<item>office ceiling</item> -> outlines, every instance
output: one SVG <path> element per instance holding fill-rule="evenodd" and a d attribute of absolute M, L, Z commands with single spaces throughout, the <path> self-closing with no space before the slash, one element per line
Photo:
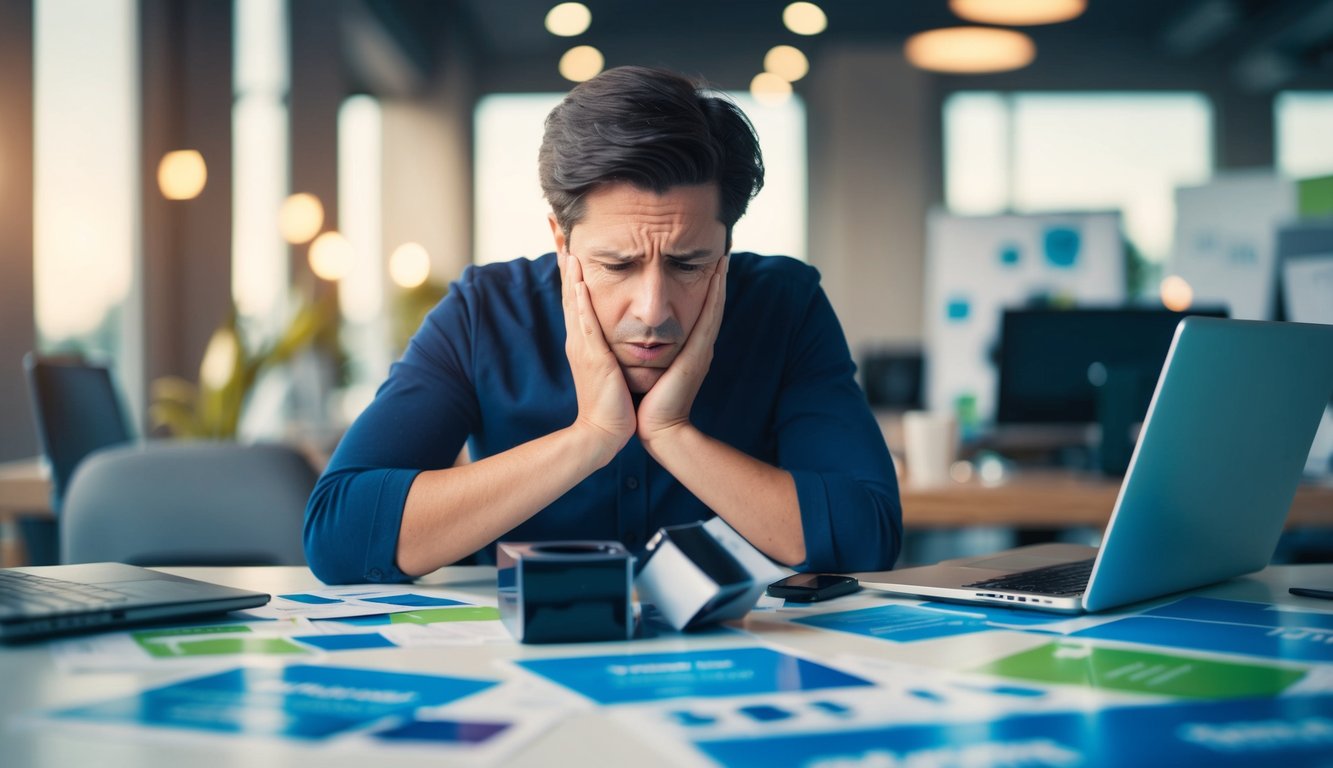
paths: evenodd
<path fill-rule="evenodd" d="M 578 44 L 592 44 L 604 52 L 608 66 L 626 63 L 660 64 L 690 71 L 703 66 L 696 62 L 753 61 L 756 73 L 768 48 L 781 42 L 799 46 L 815 59 L 826 46 L 863 43 L 898 43 L 917 31 L 963 23 L 949 11 L 947 0 L 818 0 L 830 20 L 826 31 L 816 37 L 802 37 L 784 29 L 780 14 L 789 0 L 582 0 L 592 10 L 592 26 L 575 38 L 557 38 L 544 30 L 544 15 L 559 0 L 366 0 L 368 6 L 398 37 L 417 39 L 411 44 L 428 52 L 440 29 L 449 25 L 462 34 L 480 66 L 532 72 L 534 80 L 545 78 L 565 49 Z M 1128 51 L 1144 66 L 1196 67 L 1225 72 L 1246 90 L 1333 86 L 1333 0 L 1090 0 L 1087 13 L 1069 23 L 1027 28 L 1039 48 L 1034 70 L 1068 68 L 1071 52 Z"/>

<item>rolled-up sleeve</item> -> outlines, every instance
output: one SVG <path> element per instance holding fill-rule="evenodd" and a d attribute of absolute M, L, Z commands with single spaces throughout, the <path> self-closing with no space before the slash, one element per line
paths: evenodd
<path fill-rule="evenodd" d="M 882 433 L 854 377 L 855 369 L 843 332 L 823 291 L 817 288 L 811 295 L 804 317 L 793 336 L 775 417 L 779 465 L 794 476 L 808 558 L 797 570 L 846 572 L 890 569 L 901 549 L 902 513 L 896 474 Z"/>
<path fill-rule="evenodd" d="M 452 466 L 475 424 L 479 410 L 471 380 L 467 293 L 456 284 L 440 305 L 433 309 L 371 404 L 349 428 L 316 485 L 306 508 L 304 542 L 307 561 L 316 576 L 327 583 L 396 582 L 411 580 L 396 564 L 396 553 L 404 506 L 411 486 L 419 472 Z"/>

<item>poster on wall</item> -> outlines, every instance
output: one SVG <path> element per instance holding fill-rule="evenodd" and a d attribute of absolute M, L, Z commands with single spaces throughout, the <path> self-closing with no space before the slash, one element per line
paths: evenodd
<path fill-rule="evenodd" d="M 1115 306 L 1125 301 L 1125 262 L 1119 212 L 977 216 L 959 216 L 936 210 L 928 219 L 926 281 L 926 326 L 928 353 L 928 406 L 933 409 L 960 413 L 962 422 L 992 422 L 995 408 L 996 372 L 992 352 L 998 339 L 1002 309 L 1034 304 Z"/>
<path fill-rule="evenodd" d="M 1297 215 L 1296 183 L 1267 171 L 1246 171 L 1221 174 L 1201 186 L 1178 188 L 1176 192 L 1177 220 L 1173 248 L 1168 267 L 1170 273 L 1182 276 L 1191 287 L 1196 304 L 1227 307 L 1232 318 L 1267 320 L 1273 318 L 1277 268 L 1275 264 L 1276 236 L 1279 226 Z"/>

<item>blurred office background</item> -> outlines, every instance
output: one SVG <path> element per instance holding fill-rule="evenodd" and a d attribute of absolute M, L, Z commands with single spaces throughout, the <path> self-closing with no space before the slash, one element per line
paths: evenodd
<path fill-rule="evenodd" d="M 20 359 L 29 350 L 106 361 L 140 435 L 293 441 L 326 452 L 369 400 L 420 318 L 467 265 L 545 253 L 551 245 L 535 169 L 542 117 L 574 83 L 616 64 L 663 65 L 704 79 L 734 97 L 753 118 L 766 152 L 768 184 L 736 231 L 736 249 L 793 255 L 818 267 L 858 362 L 869 399 L 883 413 L 922 408 L 953 414 L 974 450 L 1005 446 L 986 442 L 1007 406 L 997 401 L 1002 313 L 1007 309 L 1207 309 L 1239 317 L 1324 320 L 1333 304 L 1333 190 L 1333 0 L 817 0 L 585 0 L 583 4 L 538 0 L 0 0 L 0 462 L 39 453 Z M 1012 420 L 1095 423 L 1096 413 Z M 1072 461 L 1095 464 L 1096 448 Z"/>

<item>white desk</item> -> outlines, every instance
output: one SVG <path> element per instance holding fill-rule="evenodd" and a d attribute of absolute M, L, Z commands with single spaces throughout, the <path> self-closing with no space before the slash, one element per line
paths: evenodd
<path fill-rule="evenodd" d="M 341 755 L 335 750 L 316 751 L 282 744 L 241 740 L 228 743 L 135 740 L 48 728 L 13 730 L 10 722 L 22 713 L 90 702 L 134 693 L 146 687 L 195 674 L 176 668 L 148 673 L 66 674 L 59 672 L 45 645 L 0 648 L 0 762 L 7 768 L 34 766 L 302 766 L 366 768 L 364 755 Z M 679 651 L 755 644 L 756 639 L 819 658 L 846 652 L 941 668 L 957 667 L 960 646 L 948 639 L 899 645 L 841 632 L 825 632 L 787 622 L 790 616 L 887 604 L 891 599 L 877 593 L 864 592 L 796 613 L 788 612 L 753 612 L 744 625 L 755 637 L 737 633 L 704 637 L 673 636 L 625 643 L 531 646 L 511 644 L 459 647 L 350 651 L 329 656 L 328 664 L 497 678 L 513 673 L 493 663 L 501 659 L 539 658 L 574 654 Z M 642 740 L 600 710 L 576 714 L 539 738 L 506 764 L 518 766 L 589 765 L 668 765 Z M 1327 611 L 1333 608 L 1330 602 L 1288 595 L 1288 585 L 1333 587 L 1332 565 L 1272 566 L 1261 573 L 1213 586 L 1194 593 L 1215 597 L 1277 603 Z M 303 568 L 172 569 L 187 576 L 276 594 L 318 587 L 318 582 Z M 966 641 L 967 662 L 973 665 L 1045 643 L 1050 638 L 1009 633 L 983 633 Z M 494 595 L 493 568 L 448 568 L 422 580 L 479 595 Z M 376 765 L 441 765 L 438 759 L 403 758 Z"/>

